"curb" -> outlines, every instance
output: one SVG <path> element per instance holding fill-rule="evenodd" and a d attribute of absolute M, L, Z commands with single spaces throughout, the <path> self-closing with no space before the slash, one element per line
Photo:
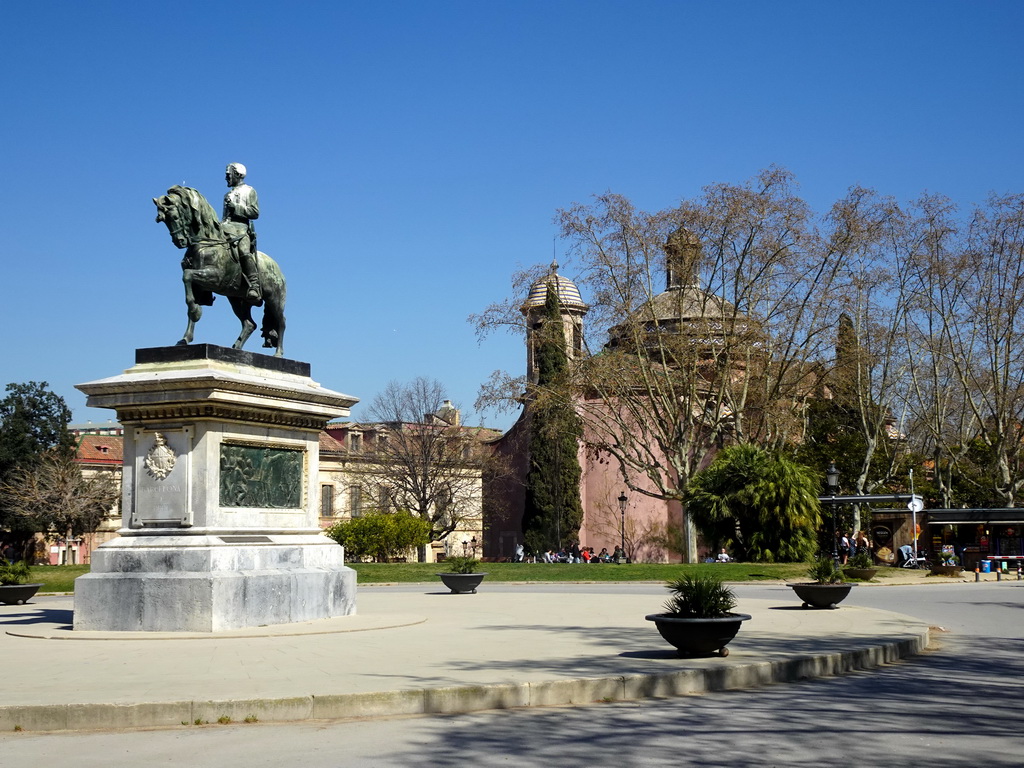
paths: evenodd
<path fill-rule="evenodd" d="M 767 662 L 742 663 L 716 667 L 694 668 L 659 674 L 570 679 L 538 682 L 414 689 L 386 692 L 306 696 L 272 699 L 250 699 L 112 704 L 37 705 L 0 707 L 0 732 L 23 731 L 73 731 L 163 727 L 215 723 L 225 717 L 236 723 L 254 717 L 260 722 L 290 722 L 442 714 L 458 714 L 486 710 L 618 702 L 753 688 L 776 683 L 795 682 L 873 668 L 923 652 L 931 641 L 928 628 L 916 636 L 859 650 Z"/>

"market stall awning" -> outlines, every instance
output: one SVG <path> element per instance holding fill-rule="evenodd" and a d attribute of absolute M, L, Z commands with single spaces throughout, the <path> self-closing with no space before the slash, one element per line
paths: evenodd
<path fill-rule="evenodd" d="M 823 495 L 818 497 L 819 502 L 823 504 L 837 505 L 854 504 L 868 504 L 910 502 L 915 499 L 921 499 L 920 495 L 912 494 L 865 494 L 863 495 Z"/>
<path fill-rule="evenodd" d="M 975 508 L 973 509 L 944 509 L 926 510 L 929 525 L 961 524 L 1007 524 L 1024 525 L 1024 508 Z"/>

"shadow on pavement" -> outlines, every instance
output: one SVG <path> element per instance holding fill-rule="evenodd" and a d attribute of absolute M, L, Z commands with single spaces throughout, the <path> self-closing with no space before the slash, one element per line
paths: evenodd
<path fill-rule="evenodd" d="M 577 766 L 615 764 L 729 765 L 734 768 L 844 764 L 962 766 L 968 754 L 972 764 L 992 766 L 1018 765 L 1019 712 L 1024 702 L 1024 688 L 1018 682 L 1024 674 L 1024 640 L 996 639 L 977 649 L 975 640 L 962 640 L 954 647 L 867 673 L 789 685 L 668 700 L 609 704 L 581 708 L 492 713 L 457 718 L 459 727 L 425 730 L 422 756 L 406 765 L 447 767 L 466 764 L 469 746 L 475 766 L 503 764 Z"/>
<path fill-rule="evenodd" d="M 5 613 L 0 613 L 0 627 L 7 626 L 23 626 L 39 624 L 53 624 L 62 629 L 71 627 L 73 620 L 73 609 L 57 609 L 35 608 L 29 612 L 23 612 L 15 614 Z M 28 606 L 20 606 L 24 608 Z"/>

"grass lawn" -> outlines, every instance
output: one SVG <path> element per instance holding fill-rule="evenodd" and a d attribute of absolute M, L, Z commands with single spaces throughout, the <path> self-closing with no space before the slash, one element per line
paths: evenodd
<path fill-rule="evenodd" d="M 32 566 L 30 570 L 30 583 L 43 583 L 40 592 L 74 592 L 73 582 L 76 577 L 88 573 L 91 568 L 87 565 L 68 565 L 66 566 Z"/>
<path fill-rule="evenodd" d="M 718 574 L 727 582 L 774 581 L 806 581 L 808 564 L 748 564 L 744 563 L 710 564 L 657 564 L 639 563 L 624 565 L 605 564 L 483 563 L 479 569 L 488 573 L 488 582 L 612 582 L 641 581 L 662 582 L 689 572 L 707 571 Z M 443 563 L 348 563 L 357 571 L 359 584 L 373 584 L 431 582 L 436 580 L 435 574 L 444 570 Z M 73 582 L 76 577 L 89 572 L 88 565 L 36 566 L 31 568 L 31 582 L 44 584 L 40 592 L 74 592 Z M 881 568 L 876 578 L 885 578 L 892 569 Z"/>
<path fill-rule="evenodd" d="M 487 580 L 493 582 L 571 582 L 664 581 L 689 572 L 708 571 L 718 574 L 726 581 L 791 580 L 805 577 L 808 566 L 804 564 L 695 564 L 691 565 L 638 563 L 625 565 L 606 564 L 482 563 L 479 570 L 488 573 Z M 444 571 L 444 563 L 403 563 L 389 564 L 367 563 L 349 563 L 357 571 L 359 584 L 386 583 L 430 582 L 436 580 L 436 573 Z"/>

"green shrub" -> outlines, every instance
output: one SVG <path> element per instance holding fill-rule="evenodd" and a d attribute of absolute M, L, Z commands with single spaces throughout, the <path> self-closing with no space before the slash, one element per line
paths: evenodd
<path fill-rule="evenodd" d="M 673 593 L 671 597 L 664 605 L 665 612 L 681 617 L 704 618 L 720 617 L 729 613 L 736 606 L 736 598 L 732 589 L 724 585 L 720 578 L 711 574 L 687 574 L 679 578 L 666 582 L 665 587 Z"/>
<path fill-rule="evenodd" d="M 820 480 L 814 471 L 781 454 L 749 444 L 740 444 L 723 449 L 709 466 L 695 474 L 685 491 L 687 514 L 705 540 L 730 547 L 733 556 L 742 561 L 773 562 L 800 562 L 808 560 L 814 550 L 817 531 L 821 524 L 818 496 Z"/>
<path fill-rule="evenodd" d="M 875 567 L 871 557 L 868 553 L 862 552 L 850 557 L 847 564 L 849 568 L 862 569 L 869 569 Z"/>
<path fill-rule="evenodd" d="M 466 574 L 476 572 L 480 561 L 471 557 L 450 557 L 444 560 L 442 564 L 446 573 L 455 573 Z"/>
<path fill-rule="evenodd" d="M 842 572 L 831 557 L 826 556 L 818 559 L 811 567 L 808 571 L 809 577 L 819 584 L 835 584 L 843 582 Z"/>
<path fill-rule="evenodd" d="M 15 585 L 24 584 L 28 582 L 30 575 L 29 565 L 24 561 L 19 561 L 12 563 L 4 559 L 0 559 L 0 584 L 5 585 Z"/>
<path fill-rule="evenodd" d="M 371 557 L 377 562 L 383 562 L 407 555 L 414 548 L 429 544 L 431 527 L 429 522 L 406 511 L 389 513 L 374 512 L 346 521 L 339 522 L 325 530 L 325 534 L 345 547 L 347 558 L 358 560 L 364 557 Z"/>

